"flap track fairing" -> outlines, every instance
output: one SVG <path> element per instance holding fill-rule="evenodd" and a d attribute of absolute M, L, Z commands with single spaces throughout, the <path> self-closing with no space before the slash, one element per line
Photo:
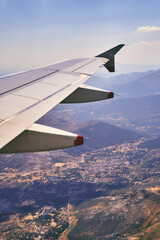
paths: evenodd
<path fill-rule="evenodd" d="M 62 148 L 66 148 L 83 144 L 83 137 L 79 135 L 65 131 L 50 127 L 38 124 L 34 124 L 27 130 L 26 130 L 14 139 L 8 144 L 0 150 L 0 153 L 12 153 L 31 152 L 48 151 Z"/>
<path fill-rule="evenodd" d="M 61 102 L 62 103 L 80 103 L 96 101 L 112 98 L 114 97 L 114 93 L 112 92 L 97 88 L 85 85 L 82 86 L 77 89 L 70 95 Z"/>

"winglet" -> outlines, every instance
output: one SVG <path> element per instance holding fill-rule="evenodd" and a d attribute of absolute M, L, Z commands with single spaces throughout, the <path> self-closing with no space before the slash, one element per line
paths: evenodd
<path fill-rule="evenodd" d="M 103 64 L 105 65 L 103 66 L 107 68 L 109 72 L 114 72 L 115 70 L 115 62 L 114 57 L 117 52 L 125 45 L 123 44 L 119 44 L 121 45 L 118 45 L 115 47 L 111 49 L 96 56 L 97 57 L 109 59 L 110 60 L 106 62 L 108 63 Z"/>

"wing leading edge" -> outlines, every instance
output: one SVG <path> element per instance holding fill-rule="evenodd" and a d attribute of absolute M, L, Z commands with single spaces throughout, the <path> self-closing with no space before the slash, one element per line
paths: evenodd
<path fill-rule="evenodd" d="M 106 67 L 109 71 L 113 72 L 115 69 L 114 64 L 115 66 L 114 56 L 124 45 L 121 44 L 93 58 L 85 59 L 76 59 L 68 60 L 25 72 L 0 78 L 0 153 L 28 152 L 45 151 L 75 146 L 83 144 L 83 137 L 78 135 L 53 128 L 37 124 L 34 123 L 58 104 L 61 103 L 77 103 L 101 100 L 111 98 L 114 96 L 113 92 L 91 87 L 84 84 L 87 79 L 89 78 L 102 66 Z"/>

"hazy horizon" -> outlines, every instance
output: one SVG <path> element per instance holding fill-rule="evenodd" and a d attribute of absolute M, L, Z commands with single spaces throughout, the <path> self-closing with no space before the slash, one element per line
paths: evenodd
<path fill-rule="evenodd" d="M 93 0 L 84 1 L 72 0 L 68 1 L 62 0 L 30 0 L 26 1 L 16 0 L 11 1 L 7 0 L 2 0 L 0 3 L 0 28 L 1 32 L 0 47 L 1 56 L 0 61 L 0 73 L 9 73 L 32 68 L 70 58 L 91 57 L 117 45 L 123 43 L 127 45 L 118 54 L 116 60 L 118 65 L 116 69 L 121 71 L 123 65 L 137 65 L 139 70 L 143 69 L 150 70 L 152 66 L 158 66 L 160 62 L 160 57 L 158 53 L 160 52 L 160 19 L 159 15 L 160 3 L 158 0 L 151 1 L 140 1 L 136 0 L 133 2 L 126 0 L 122 2 L 115 0 L 114 1 L 104 0 L 97 1 Z M 132 70 L 136 72 L 136 67 Z M 123 72 L 128 70 L 122 69 Z"/>

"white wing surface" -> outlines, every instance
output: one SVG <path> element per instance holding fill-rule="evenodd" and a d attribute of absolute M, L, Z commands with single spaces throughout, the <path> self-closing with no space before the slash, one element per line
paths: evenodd
<path fill-rule="evenodd" d="M 110 71 L 114 71 L 114 56 L 124 45 L 118 45 L 118 46 L 93 58 L 85 59 L 76 59 L 68 60 L 32 70 L 0 78 L 0 153 L 25 152 L 43 151 L 80 145 L 83 143 L 83 137 L 75 134 L 34 123 L 58 104 L 62 102 L 63 103 L 81 102 L 94 101 L 113 97 L 113 93 L 104 90 L 98 89 L 84 85 L 84 82 L 98 70 L 101 66 L 105 66 Z"/>

